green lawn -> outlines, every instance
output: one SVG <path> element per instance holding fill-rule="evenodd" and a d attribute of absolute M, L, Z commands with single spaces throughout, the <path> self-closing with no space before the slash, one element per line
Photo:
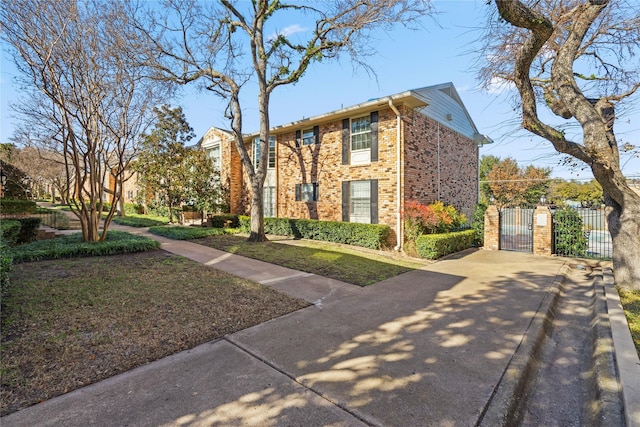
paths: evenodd
<path fill-rule="evenodd" d="M 619 290 L 621 300 L 635 346 L 638 353 L 640 356 L 640 291 L 633 291 Z"/>
<path fill-rule="evenodd" d="M 236 235 L 219 235 L 196 240 L 197 243 L 232 253 L 302 271 L 316 274 L 345 282 L 362 286 L 373 284 L 421 267 L 428 264 L 428 261 L 386 254 L 381 251 L 368 250 L 323 242 L 305 240 L 299 241 L 289 239 L 259 243 L 250 243 L 246 241 L 246 236 Z"/>

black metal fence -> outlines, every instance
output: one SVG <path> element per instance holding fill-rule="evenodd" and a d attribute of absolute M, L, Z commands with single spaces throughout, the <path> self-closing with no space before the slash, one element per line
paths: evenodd
<path fill-rule="evenodd" d="M 69 216 L 62 212 L 54 211 L 51 210 L 46 212 L 42 211 L 33 214 L 33 216 L 41 218 L 41 224 L 46 226 L 60 230 L 72 229 L 71 222 Z"/>
<path fill-rule="evenodd" d="M 534 208 L 506 207 L 500 209 L 500 249 L 505 250 L 531 253 L 533 250 L 533 218 Z"/>
<path fill-rule="evenodd" d="M 578 257 L 607 260 L 612 258 L 613 250 L 612 239 L 607 227 L 606 218 L 604 209 L 574 208 L 561 208 L 553 211 L 553 230 L 554 252 L 560 256 Z"/>

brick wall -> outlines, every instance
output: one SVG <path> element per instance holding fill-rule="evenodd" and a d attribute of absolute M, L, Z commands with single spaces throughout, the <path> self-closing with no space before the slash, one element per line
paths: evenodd
<path fill-rule="evenodd" d="M 396 173 L 395 169 L 396 155 L 395 145 L 396 135 L 396 115 L 389 109 L 379 110 L 378 127 L 378 160 L 365 165 L 342 165 L 342 118 L 319 126 L 319 134 L 320 144 L 304 145 L 298 148 L 295 143 L 295 130 L 277 135 L 277 212 L 280 217 L 306 218 L 336 221 L 342 221 L 342 194 L 341 183 L 345 181 L 378 179 L 378 187 L 379 223 L 395 226 Z M 318 182 L 318 202 L 295 201 L 295 184 Z"/>
<path fill-rule="evenodd" d="M 470 218 L 478 201 L 478 148 L 476 142 L 444 126 L 424 115 L 414 111 L 413 119 L 406 124 L 404 157 L 405 161 L 404 182 L 405 200 L 416 200 L 424 204 L 428 204 L 437 200 L 454 206 Z"/>
<path fill-rule="evenodd" d="M 378 112 L 378 160 L 365 165 L 342 165 L 342 117 L 319 126 L 319 144 L 296 146 L 296 130 L 302 131 L 304 126 L 274 135 L 276 139 L 276 212 L 278 217 L 305 218 L 335 221 L 342 221 L 342 181 L 378 179 L 378 223 L 390 225 L 394 240 L 397 217 L 397 181 L 396 114 L 389 108 L 380 108 Z M 401 196 L 405 201 L 413 199 L 426 203 L 442 200 L 470 216 L 477 201 L 478 193 L 478 148 L 474 141 L 455 132 L 421 114 L 410 109 L 402 108 L 402 136 L 406 143 L 402 154 L 404 162 Z M 229 153 L 237 166 L 232 166 L 231 181 L 232 213 L 248 212 L 250 187 L 245 173 L 241 179 L 234 173 L 241 169 L 239 156 L 234 147 Z M 295 184 L 318 183 L 318 202 L 295 201 Z M 438 146 L 440 162 L 440 198 L 438 194 Z M 372 111 L 357 113 L 353 117 L 362 116 Z"/>

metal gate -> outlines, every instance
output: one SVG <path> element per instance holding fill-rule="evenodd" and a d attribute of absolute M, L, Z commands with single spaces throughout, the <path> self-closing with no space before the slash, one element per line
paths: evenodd
<path fill-rule="evenodd" d="M 612 238 L 608 228 L 604 209 L 572 208 L 564 208 L 553 211 L 553 233 L 554 253 L 560 256 L 600 259 L 608 260 L 612 258 L 613 250 Z"/>
<path fill-rule="evenodd" d="M 533 223 L 534 209 L 517 207 L 513 208 L 500 208 L 500 249 L 513 251 L 533 253 Z"/>

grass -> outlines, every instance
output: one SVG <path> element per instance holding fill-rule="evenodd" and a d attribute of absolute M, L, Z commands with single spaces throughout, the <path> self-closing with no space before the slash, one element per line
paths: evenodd
<path fill-rule="evenodd" d="M 224 336 L 307 306 L 306 302 L 294 299 L 269 288 L 158 250 L 131 254 L 41 261 L 14 265 L 9 291 L 2 301 L 0 413 L 3 415 L 109 377 L 163 357 Z"/>
<path fill-rule="evenodd" d="M 640 291 L 636 290 L 634 291 L 618 289 L 623 307 L 634 343 L 639 356 L 640 356 Z"/>
<path fill-rule="evenodd" d="M 37 241 L 12 248 L 14 263 L 42 260 L 51 259 L 68 258 L 84 256 L 110 255 L 145 251 L 159 247 L 159 243 L 146 237 L 133 235 L 122 231 L 110 230 L 104 242 L 82 242 L 82 233 L 77 233 L 48 240 Z"/>
<path fill-rule="evenodd" d="M 302 271 L 307 272 L 361 286 L 373 284 L 426 265 L 429 262 L 403 257 L 390 257 L 379 251 L 367 250 L 361 248 L 353 249 L 345 245 L 339 245 L 325 242 L 285 240 L 259 243 L 248 243 L 245 236 L 224 234 L 196 240 L 197 243 L 232 253 Z"/>

